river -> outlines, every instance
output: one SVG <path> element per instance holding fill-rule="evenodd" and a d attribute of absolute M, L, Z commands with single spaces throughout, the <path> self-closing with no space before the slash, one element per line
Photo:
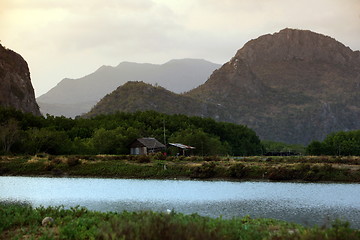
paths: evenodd
<path fill-rule="evenodd" d="M 308 225 L 327 225 L 334 219 L 348 220 L 353 228 L 360 228 L 360 184 L 308 183 L 253 182 L 205 181 L 159 180 L 107 179 L 85 178 L 56 178 L 34 177 L 0 177 L 0 201 L 15 202 L 26 202 L 35 207 L 42 206 L 57 206 L 62 205 L 66 207 L 83 206 L 91 210 L 104 211 L 136 211 L 143 210 L 164 211 L 168 209 L 187 214 L 196 213 L 204 216 L 229 218 L 249 215 L 255 218 L 261 217 L 278 219 Z"/>

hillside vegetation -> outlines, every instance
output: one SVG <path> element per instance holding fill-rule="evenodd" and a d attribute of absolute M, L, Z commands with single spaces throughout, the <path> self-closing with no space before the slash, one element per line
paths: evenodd
<path fill-rule="evenodd" d="M 86 119 L 82 118 L 74 119 L 53 116 L 39 117 L 9 109 L 0 109 L 0 141 L 2 145 L 1 151 L 6 154 L 10 153 L 23 154 L 34 154 L 38 153 L 61 154 L 129 154 L 129 143 L 140 137 L 153 137 L 162 142 L 178 142 L 195 147 L 191 154 L 200 155 L 254 155 L 261 154 L 264 150 L 260 141 L 255 132 L 245 126 L 222 122 L 217 122 L 213 119 L 197 117 L 190 117 L 183 115 L 167 115 L 151 111 L 131 113 L 117 113 L 110 115 L 99 115 L 95 117 Z"/>

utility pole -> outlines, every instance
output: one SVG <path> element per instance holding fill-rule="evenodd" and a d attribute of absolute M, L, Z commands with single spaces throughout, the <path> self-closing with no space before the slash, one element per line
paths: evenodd
<path fill-rule="evenodd" d="M 165 123 L 165 119 L 163 119 L 163 130 L 164 144 L 166 148 L 166 134 Z"/>

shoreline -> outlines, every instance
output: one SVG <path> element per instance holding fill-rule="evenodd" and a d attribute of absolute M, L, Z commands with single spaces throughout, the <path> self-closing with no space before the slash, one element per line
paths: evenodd
<path fill-rule="evenodd" d="M 126 177 L 122 177 L 100 176 L 95 176 L 65 175 L 58 176 L 50 175 L 0 175 L 0 177 L 22 177 L 55 178 L 71 178 L 78 179 L 76 178 L 93 179 L 102 179 L 125 180 L 153 180 L 176 181 L 193 181 L 216 182 L 232 182 L 236 183 L 247 182 L 256 182 L 281 183 L 316 184 L 360 184 L 360 182 L 340 181 L 315 181 L 293 180 L 286 180 L 278 181 L 266 179 L 244 179 L 222 178 L 208 178 L 206 179 L 178 177 L 180 178 L 146 178 Z"/>
<path fill-rule="evenodd" d="M 111 212 L 98 212 L 79 207 L 68 209 L 56 207 L 47 207 L 33 208 L 27 205 L 0 203 L 0 239 L 7 239 L 215 239 L 304 239 L 359 239 L 360 235 L 359 230 L 350 228 L 348 222 L 334 221 L 328 226 L 306 226 L 274 219 L 245 217 L 228 219 L 204 217 L 197 214 L 187 215 L 174 212 L 154 212 L 150 211 L 117 213 Z M 175 234 L 176 238 L 169 238 Z"/>
<path fill-rule="evenodd" d="M 223 158 L 217 157 L 206 157 L 206 159 L 199 157 L 157 159 L 148 157 L 145 162 L 143 157 L 139 158 L 125 155 L 77 156 L 0 156 L 0 176 L 50 177 L 91 178 L 100 178 L 154 180 L 189 180 L 242 182 L 247 181 L 278 182 L 311 183 L 360 183 L 360 157 L 304 157 L 246 157 L 239 159 L 227 157 Z"/>

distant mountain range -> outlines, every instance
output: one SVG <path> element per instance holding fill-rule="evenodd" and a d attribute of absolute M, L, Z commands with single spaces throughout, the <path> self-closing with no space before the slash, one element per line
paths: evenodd
<path fill-rule="evenodd" d="M 215 69 L 219 68 L 221 65 L 213 63 L 200 59 L 180 59 L 172 60 L 162 65 L 143 63 L 145 64 L 126 62 L 121 62 L 117 67 L 103 66 L 93 73 L 78 79 L 63 79 L 59 84 L 43 95 L 37 98 L 37 101 L 43 114 L 47 113 L 57 116 L 63 115 L 69 117 L 74 117 L 87 112 L 103 97 L 118 87 L 129 81 L 143 81 L 155 85 L 160 85 L 173 92 L 180 93 L 188 91 L 204 83 Z"/>
<path fill-rule="evenodd" d="M 154 86 L 140 82 L 133 82 L 125 84 L 103 98 L 86 116 L 91 116 L 121 111 L 155 110 L 166 113 L 180 113 L 214 118 L 218 120 L 244 124 L 255 130 L 262 139 L 293 143 L 307 144 L 314 139 L 320 140 L 333 131 L 360 129 L 360 51 L 354 51 L 332 38 L 306 30 L 284 29 L 277 33 L 264 35 L 245 44 L 230 61 L 214 72 L 204 84 L 184 94 L 176 94 L 158 86 Z"/>

